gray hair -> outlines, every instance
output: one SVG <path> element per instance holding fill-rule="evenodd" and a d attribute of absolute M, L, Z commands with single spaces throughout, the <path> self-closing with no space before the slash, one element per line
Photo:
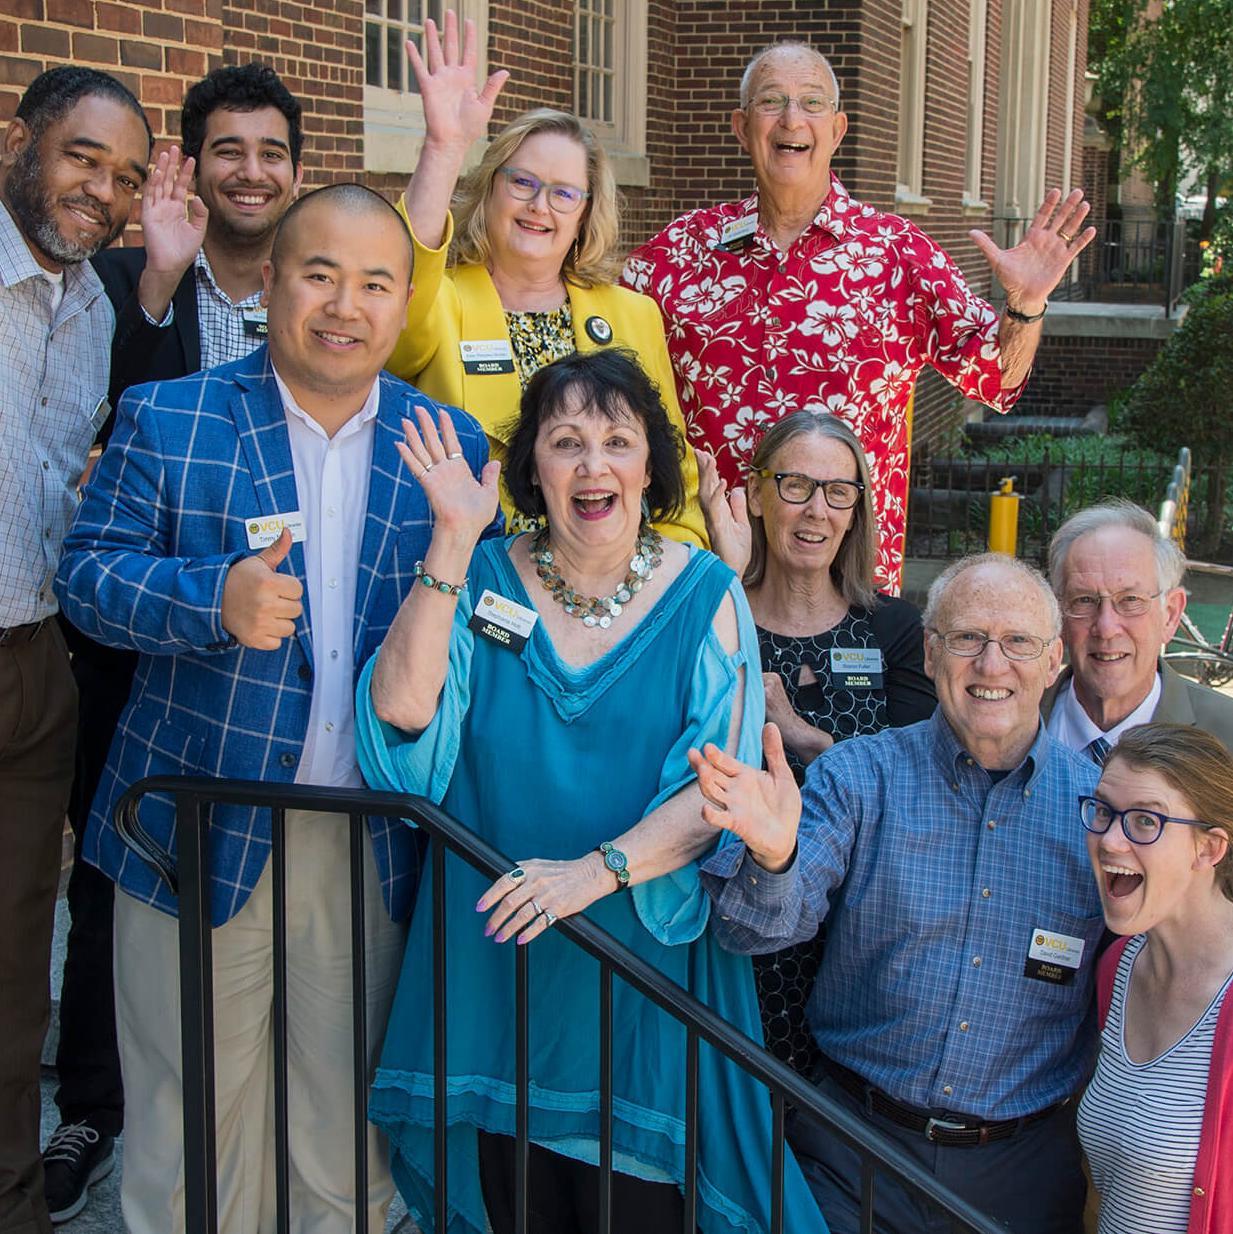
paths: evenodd
<path fill-rule="evenodd" d="M 768 57 L 782 50 L 792 50 L 801 52 L 817 60 L 827 75 L 833 92 L 834 110 L 839 112 L 840 96 L 839 84 L 835 73 L 828 59 L 821 53 L 806 43 L 798 41 L 781 41 L 764 47 L 749 61 L 742 75 L 739 92 L 740 107 L 744 109 L 749 105 L 752 82 L 758 69 Z"/>
<path fill-rule="evenodd" d="M 876 517 L 872 502 L 873 484 L 866 456 L 859 439 L 848 424 L 832 414 L 801 410 L 785 416 L 764 434 L 750 461 L 748 484 L 757 483 L 756 472 L 769 467 L 774 456 L 794 439 L 807 434 L 842 443 L 853 454 L 863 491 L 853 513 L 853 519 L 829 568 L 836 587 L 849 606 L 872 609 L 875 603 L 875 570 L 878 547 Z M 768 552 L 763 518 L 751 512 L 749 518 L 751 530 L 751 557 L 743 579 L 744 586 L 751 587 L 761 583 L 765 575 Z"/>
<path fill-rule="evenodd" d="M 1007 568 L 1038 589 L 1048 612 L 1052 639 L 1058 637 L 1061 631 L 1062 617 L 1057 597 L 1042 573 L 1020 559 L 1001 553 L 985 552 L 966 556 L 950 564 L 930 584 L 922 620 L 926 631 L 938 631 L 938 620 L 944 606 L 946 593 L 961 575 L 974 568 L 993 565 Z"/>
<path fill-rule="evenodd" d="M 1063 589 L 1066 561 L 1070 550 L 1078 539 L 1086 534 L 1111 528 L 1119 528 L 1137 532 L 1150 540 L 1155 558 L 1157 583 L 1163 605 L 1166 593 L 1180 586 L 1186 569 L 1186 558 L 1175 543 L 1161 534 L 1157 521 L 1147 510 L 1126 499 L 1114 498 L 1079 511 L 1064 522 L 1053 536 L 1049 550 L 1049 576 L 1054 592 L 1060 595 Z"/>

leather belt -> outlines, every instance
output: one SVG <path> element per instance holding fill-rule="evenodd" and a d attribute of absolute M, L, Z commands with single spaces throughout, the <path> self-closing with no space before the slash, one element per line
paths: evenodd
<path fill-rule="evenodd" d="M 1008 1120 L 985 1122 L 974 1120 L 940 1118 L 898 1101 L 866 1081 L 856 1073 L 828 1058 L 823 1060 L 824 1069 L 844 1090 L 860 1101 L 866 1112 L 882 1115 L 899 1126 L 921 1134 L 930 1142 L 947 1147 L 974 1147 L 1009 1138 L 1025 1127 L 1050 1116 L 1067 1104 L 1069 1099 L 1022 1117 Z"/>
<path fill-rule="evenodd" d="M 53 618 L 46 618 L 40 621 L 9 627 L 0 627 L 0 647 L 15 644 L 31 642 Z"/>

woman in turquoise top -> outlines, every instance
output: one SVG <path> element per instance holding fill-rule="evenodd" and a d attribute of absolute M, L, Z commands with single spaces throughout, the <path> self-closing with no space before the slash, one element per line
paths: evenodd
<path fill-rule="evenodd" d="M 442 412 L 440 434 L 425 416 L 399 449 L 432 503 L 435 531 L 423 567 L 429 586 L 415 586 L 357 688 L 359 763 L 372 786 L 426 795 L 520 863 L 492 886 L 459 860 L 447 862 L 449 1234 L 512 1231 L 512 1136 L 515 1128 L 514 957 L 503 943 L 530 944 L 530 1105 L 532 1230 L 592 1234 L 598 1193 L 598 966 L 550 928 L 558 918 L 580 911 L 755 1039 L 760 1027 L 751 966 L 713 943 L 694 860 L 716 842 L 685 754 L 709 740 L 751 759 L 759 749 L 762 717 L 756 636 L 738 582 L 717 557 L 661 538 L 650 526 L 681 501 L 680 446 L 654 387 L 629 354 L 607 350 L 561 359 L 532 378 L 508 453 L 507 489 L 523 514 L 547 517 L 544 531 L 475 544 L 497 507 L 497 464 L 477 483 L 458 461 L 452 428 Z M 617 980 L 614 984 L 614 1231 L 680 1231 L 683 1218 L 685 1032 L 676 1022 Z M 395 1179 L 422 1227 L 432 1228 L 431 887 L 421 891 L 369 1112 L 389 1134 Z M 699 1221 L 704 1234 L 751 1234 L 769 1228 L 771 1135 L 767 1093 L 707 1047 L 700 1050 Z M 826 1230 L 794 1161 L 786 1169 L 787 1230 Z"/>

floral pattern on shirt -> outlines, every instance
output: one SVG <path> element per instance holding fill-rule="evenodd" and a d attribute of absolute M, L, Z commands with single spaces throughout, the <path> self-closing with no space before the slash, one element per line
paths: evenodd
<path fill-rule="evenodd" d="M 1002 390 L 997 311 L 969 290 L 959 270 L 931 238 L 909 221 L 858 203 L 835 177 L 817 216 L 784 255 L 759 225 L 744 246 L 732 252 L 719 247 L 724 225 L 758 213 L 758 195 L 683 215 L 631 255 L 623 277 L 627 285 L 654 298 L 662 310 L 681 403 L 692 442 L 713 452 L 728 484 L 744 483 L 744 467 L 764 430 L 791 411 L 809 409 L 838 414 L 857 431 L 870 459 L 880 538 L 879 572 L 888 587 L 895 589 L 903 555 L 910 448 L 905 412 L 918 373 L 928 363 L 965 395 L 1006 412 L 1023 389 Z"/>

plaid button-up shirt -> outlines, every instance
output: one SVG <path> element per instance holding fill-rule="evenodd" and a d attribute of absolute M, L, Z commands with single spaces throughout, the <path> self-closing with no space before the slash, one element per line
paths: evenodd
<path fill-rule="evenodd" d="M 828 931 L 822 964 L 808 1008 L 810 1026 L 822 1052 L 903 1103 L 985 1119 L 1021 1118 L 1074 1094 L 1087 1078 L 1094 1060 L 1093 974 L 1104 923 L 1076 799 L 1093 791 L 1100 773 L 1090 761 L 1052 740 L 1042 724 L 1026 759 L 997 783 L 966 753 L 939 709 L 929 721 L 839 743 L 811 765 L 805 781 L 797 860 L 786 872 L 772 875 L 755 864 L 739 842 L 720 848 L 703 866 L 703 881 L 717 909 L 712 919 L 725 947 L 763 953 L 813 936 L 824 918 Z M 1039 932 L 1083 941 L 1081 966 L 1066 983 L 1056 984 L 1026 975 L 1028 954 Z"/>
<path fill-rule="evenodd" d="M 4 376 L 0 391 L 0 629 L 48 618 L 58 607 L 51 587 L 63 539 L 77 505 L 77 484 L 98 428 L 106 417 L 110 343 L 115 315 L 89 262 L 65 267 L 62 299 L 53 312 L 54 291 L 6 207 L 0 206 L 0 363 Z"/>
<path fill-rule="evenodd" d="M 198 254 L 194 266 L 201 352 L 202 371 L 243 358 L 264 341 L 264 337 L 249 333 L 245 325 L 244 314 L 260 308 L 261 291 L 233 302 L 218 285 L 203 248 Z"/>

